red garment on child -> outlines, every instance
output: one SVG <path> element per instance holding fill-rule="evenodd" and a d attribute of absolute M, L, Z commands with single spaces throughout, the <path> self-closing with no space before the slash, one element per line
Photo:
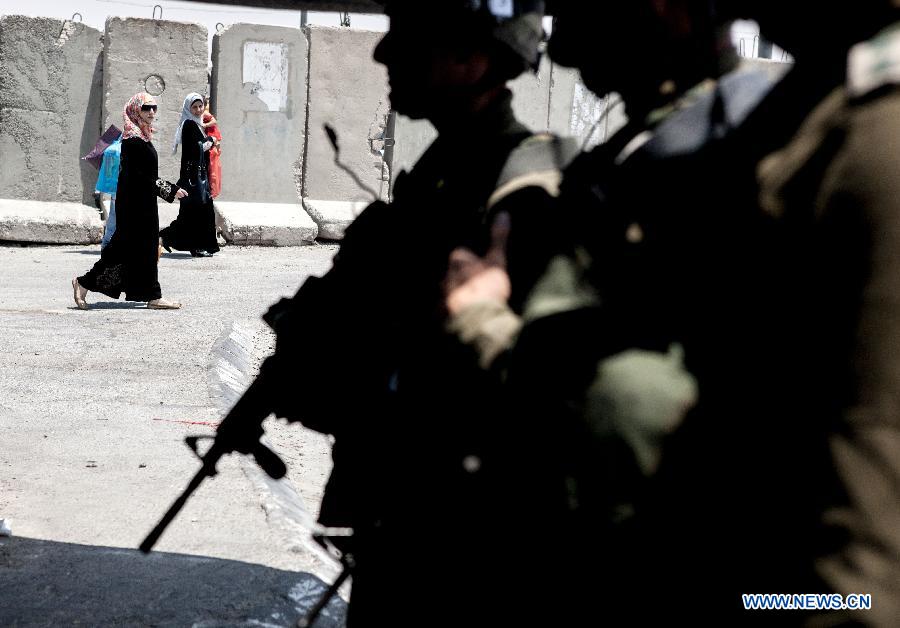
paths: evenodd
<path fill-rule="evenodd" d="M 212 198 L 216 198 L 221 192 L 221 177 L 220 148 L 215 145 L 210 151 L 209 177 L 211 194 Z M 219 141 L 223 139 L 217 124 L 215 117 L 207 111 L 203 115 L 202 119 L 205 124 L 213 122 L 204 129 L 207 135 Z"/>

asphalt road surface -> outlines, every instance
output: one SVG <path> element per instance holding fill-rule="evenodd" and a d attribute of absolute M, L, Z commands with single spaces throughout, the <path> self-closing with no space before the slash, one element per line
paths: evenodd
<path fill-rule="evenodd" d="M 330 466 L 330 442 L 319 434 L 271 420 L 267 424 L 271 441 L 291 467 L 287 483 L 266 482 L 247 459 L 231 456 L 221 462 L 219 475 L 201 487 L 149 557 L 134 550 L 198 468 L 198 460 L 184 444 L 185 435 L 209 435 L 232 399 L 225 389 L 243 386 L 274 341 L 259 318 L 271 303 L 294 292 L 306 277 L 326 272 L 337 247 L 321 246 L 284 249 L 227 247 L 212 259 L 195 259 L 185 254 L 164 254 L 159 271 L 164 296 L 184 302 L 182 311 L 158 311 L 89 293 L 90 312 L 75 309 L 70 280 L 88 269 L 99 257 L 99 247 L 38 247 L 0 246 L 0 516 L 12 529 L 11 537 L 0 536 L 0 626 L 291 626 L 337 573 L 334 565 L 311 548 L 303 523 L 313 519 Z M 345 605 L 337 598 L 317 626 L 340 626 Z"/>

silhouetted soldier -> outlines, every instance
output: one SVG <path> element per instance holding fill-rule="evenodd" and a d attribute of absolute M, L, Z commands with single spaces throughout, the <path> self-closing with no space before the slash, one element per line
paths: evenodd
<path fill-rule="evenodd" d="M 569 473 L 572 555 L 580 558 L 570 566 L 581 597 L 600 596 L 604 605 L 594 616 L 610 623 L 653 624 L 676 619 L 718 618 L 725 623 L 740 616 L 742 587 L 757 583 L 775 549 L 752 537 L 755 523 L 772 518 L 771 502 L 757 510 L 741 490 L 760 467 L 747 446 L 734 447 L 737 437 L 755 443 L 751 436 L 733 428 L 755 418 L 764 406 L 755 398 L 765 354 L 754 296 L 760 293 L 754 280 L 773 232 L 771 222 L 759 214 L 754 200 L 752 171 L 741 167 L 725 141 L 766 93 L 769 81 L 758 75 L 732 71 L 737 63 L 727 27 L 706 0 L 633 1 L 596 4 L 560 1 L 551 8 L 557 19 L 549 51 L 556 62 L 577 67 L 588 87 L 600 95 L 617 91 L 625 102 L 629 125 L 566 169 L 557 216 L 573 226 L 569 254 L 556 256 L 525 303 L 525 326 L 510 356 L 508 384 L 521 414 L 530 411 L 549 418 L 558 439 L 546 457 L 557 456 L 557 470 Z M 759 530 L 768 541 L 775 532 L 771 526 Z M 702 604 L 689 594 L 703 587 Z M 589 608 L 579 614 L 589 626 Z"/>
<path fill-rule="evenodd" d="M 892 239 L 898 207 L 897 12 L 890 1 L 874 1 L 847 6 L 807 8 L 772 2 L 721 2 L 726 14 L 758 18 L 765 34 L 797 57 L 796 68 L 733 133 L 700 133 L 709 141 L 679 155 L 673 150 L 698 130 L 723 128 L 696 120 L 664 140 L 675 113 L 648 135 L 629 131 L 568 169 L 561 202 L 585 207 L 584 190 L 597 197 L 588 262 L 579 267 L 599 296 L 597 340 L 561 316 L 554 333 L 543 320 L 544 348 L 568 343 L 596 355 L 627 347 L 662 350 L 666 342 L 680 341 L 698 388 L 698 405 L 679 421 L 678 402 L 671 365 L 653 367 L 648 354 L 616 356 L 602 364 L 584 399 L 587 424 L 606 439 L 613 480 L 581 489 L 579 496 L 605 498 L 587 522 L 612 520 L 608 543 L 599 542 L 597 563 L 608 565 L 611 596 L 630 605 L 622 615 L 633 622 L 686 621 L 732 625 L 760 620 L 793 625 L 851 621 L 888 626 L 900 615 L 900 521 L 898 421 L 893 406 L 898 389 L 894 321 L 897 245 Z M 623 92 L 627 104 L 641 84 L 648 103 L 680 80 L 651 72 L 634 73 L 643 64 L 666 68 L 667 57 L 645 38 L 646 48 L 622 55 L 623 63 L 610 70 L 582 49 L 569 50 L 588 82 Z M 873 593 L 873 610 L 815 613 L 744 611 L 741 594 L 810 592 Z M 560 8 L 556 43 L 582 41 L 590 35 L 578 25 L 592 24 L 584 6 L 570 2 Z M 649 3 L 611 3 L 604 14 L 628 36 L 622 20 L 643 10 L 650 25 Z M 651 3 L 673 11 L 692 6 L 701 17 L 709 2 Z M 697 59 L 681 58 L 680 73 L 704 68 Z M 714 114 L 728 110 L 726 79 L 717 88 L 727 102 L 711 107 Z M 531 362 L 560 364 L 547 349 Z M 680 19 L 662 32 L 677 33 L 692 20 Z M 550 45 L 557 61 L 567 62 L 564 50 Z M 527 326 L 518 344 L 535 343 Z M 621 483 L 633 456 L 632 482 Z M 655 393 L 673 404 L 648 403 Z M 661 42 L 669 41 L 658 30 L 648 29 Z M 600 37 L 615 50 L 623 43 Z M 576 479 L 604 477 L 581 472 Z"/>
<path fill-rule="evenodd" d="M 348 229 L 332 268 L 324 277 L 309 279 L 294 298 L 278 303 L 265 317 L 278 335 L 276 353 L 264 362 L 252 395 L 237 406 L 248 411 L 246 424 L 231 423 L 220 435 L 243 451 L 260 436 L 252 419 L 270 412 L 335 437 L 334 464 L 319 518 L 328 527 L 352 527 L 356 534 L 341 546 L 356 558 L 349 617 L 350 626 L 518 625 L 543 619 L 560 597 L 547 595 L 524 604 L 519 597 L 543 578 L 544 552 L 528 550 L 552 509 L 532 514 L 530 507 L 540 490 L 527 458 L 534 445 L 521 446 L 497 410 L 501 389 L 497 372 L 487 368 L 496 352 L 495 345 L 465 331 L 488 319 L 508 337 L 517 331 L 518 320 L 481 303 L 462 309 L 452 305 L 456 280 L 444 276 L 466 275 L 469 260 L 461 248 L 483 254 L 499 246 L 509 250 L 509 301 L 518 308 L 552 255 L 556 240 L 547 233 L 546 212 L 558 190 L 562 166 L 576 151 L 547 135 L 535 136 L 514 118 L 507 82 L 538 63 L 543 3 L 538 1 L 488 2 L 444 0 L 422 4 L 399 1 L 386 3 L 392 26 L 375 51 L 375 59 L 388 68 L 392 107 L 400 113 L 433 122 L 440 135 L 409 174 L 398 175 L 392 204 L 372 203 Z"/>

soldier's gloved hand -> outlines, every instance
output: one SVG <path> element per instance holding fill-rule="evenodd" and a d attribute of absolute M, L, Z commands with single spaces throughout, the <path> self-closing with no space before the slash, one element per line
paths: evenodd
<path fill-rule="evenodd" d="M 696 380 L 686 369 L 683 363 L 683 348 L 677 344 L 672 346 L 667 354 L 640 350 L 629 350 L 606 359 L 598 365 L 597 375 L 586 396 L 585 416 L 592 430 L 600 436 L 616 435 L 629 443 L 644 474 L 649 475 L 655 471 L 660 461 L 662 439 L 678 427 L 687 413 L 697 402 L 698 392 Z"/>
<path fill-rule="evenodd" d="M 451 253 L 447 275 L 443 283 L 446 309 L 451 316 L 455 316 L 466 308 L 479 303 L 490 302 L 506 303 L 511 296 L 511 285 L 509 276 L 506 270 L 506 252 L 510 226 L 510 215 L 502 211 L 496 218 L 491 228 L 491 245 L 485 256 L 481 258 L 468 249 L 458 248 Z"/>

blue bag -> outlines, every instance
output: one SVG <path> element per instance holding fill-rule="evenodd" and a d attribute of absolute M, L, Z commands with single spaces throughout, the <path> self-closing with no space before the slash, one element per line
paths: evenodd
<path fill-rule="evenodd" d="M 121 146 L 122 136 L 120 135 L 110 146 L 106 148 L 103 154 L 102 162 L 96 187 L 97 192 L 108 194 L 112 196 L 116 195 L 117 186 L 120 167 Z"/>

